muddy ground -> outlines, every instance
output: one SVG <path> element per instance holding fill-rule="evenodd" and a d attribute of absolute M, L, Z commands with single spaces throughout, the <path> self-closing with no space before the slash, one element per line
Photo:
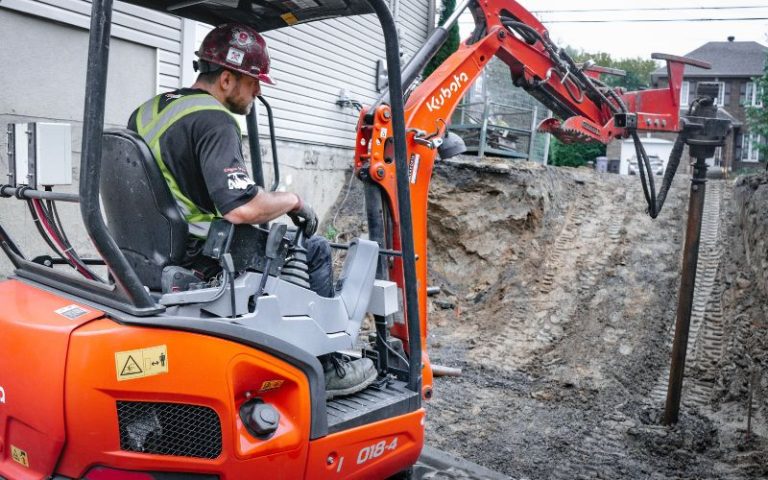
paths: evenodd
<path fill-rule="evenodd" d="M 762 370 L 768 359 L 768 177 L 759 175 L 732 181 L 709 181 L 680 422 L 672 427 L 661 426 L 669 369 L 690 178 L 679 174 L 660 217 L 649 219 L 638 178 L 518 163 L 506 164 L 466 159 L 436 164 L 429 205 L 431 285 L 441 285 L 442 293 L 430 299 L 429 357 L 433 363 L 462 369 L 462 376 L 436 378 L 434 399 L 428 403 L 427 444 L 518 479 L 667 479 L 743 479 L 768 477 L 768 377 Z M 339 241 L 364 230 L 360 193 L 353 185 L 340 196 L 340 213 L 328 220 Z"/>

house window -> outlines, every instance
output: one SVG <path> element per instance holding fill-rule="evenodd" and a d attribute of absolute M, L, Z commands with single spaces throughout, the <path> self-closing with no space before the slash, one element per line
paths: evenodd
<path fill-rule="evenodd" d="M 749 106 L 758 107 L 762 106 L 763 87 L 755 82 L 748 82 L 746 86 L 746 92 L 745 105 Z"/>
<path fill-rule="evenodd" d="M 685 106 L 689 105 L 690 82 L 684 80 L 681 85 L 680 102 L 680 106 Z"/>
<path fill-rule="evenodd" d="M 744 134 L 742 142 L 742 162 L 757 162 L 764 159 L 764 154 L 758 150 L 757 145 L 761 144 L 765 141 L 762 136 L 754 134 Z"/>
<path fill-rule="evenodd" d="M 725 97 L 725 86 L 724 82 L 701 82 L 700 85 L 717 85 L 718 89 L 718 93 L 715 104 L 718 106 L 723 106 Z"/>

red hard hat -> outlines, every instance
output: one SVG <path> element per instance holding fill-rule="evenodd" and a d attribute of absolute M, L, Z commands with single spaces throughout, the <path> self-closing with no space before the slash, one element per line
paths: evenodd
<path fill-rule="evenodd" d="M 203 61 L 221 66 L 250 76 L 270 85 L 275 85 L 275 81 L 269 76 L 270 60 L 265 40 L 257 31 L 247 26 L 236 24 L 226 24 L 217 27 L 208 33 L 204 39 L 196 55 Z"/>

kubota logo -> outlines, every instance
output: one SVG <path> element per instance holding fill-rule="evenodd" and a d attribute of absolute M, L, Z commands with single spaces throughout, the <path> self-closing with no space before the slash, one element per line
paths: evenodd
<path fill-rule="evenodd" d="M 469 76 L 465 73 L 455 74 L 452 80 L 447 86 L 441 88 L 439 94 L 433 95 L 427 103 L 427 107 L 430 112 L 438 110 L 444 106 L 447 100 L 451 99 L 456 94 L 462 90 L 469 80 Z"/>
<path fill-rule="evenodd" d="M 0 404 L 5 404 L 6 402 L 6 397 L 4 388 L 1 385 L 0 388 Z"/>

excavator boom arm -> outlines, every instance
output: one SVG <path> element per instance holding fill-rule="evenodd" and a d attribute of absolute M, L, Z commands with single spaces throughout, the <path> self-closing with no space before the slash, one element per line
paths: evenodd
<path fill-rule="evenodd" d="M 634 134 L 639 130 L 676 132 L 680 130 L 679 109 L 683 71 L 686 64 L 707 68 L 705 63 L 680 57 L 654 54 L 654 58 L 667 61 L 670 82 L 666 88 L 629 92 L 607 86 L 599 80 L 601 74 L 620 73 L 590 64 L 579 65 L 564 51 L 552 43 L 547 30 L 532 14 L 514 0 L 469 0 L 458 8 L 470 8 L 476 24 L 474 32 L 440 67 L 412 91 L 405 105 L 405 118 L 412 218 L 416 260 L 422 351 L 426 352 L 427 319 L 427 211 L 428 191 L 437 150 L 441 145 L 452 115 L 465 93 L 495 56 L 508 65 L 513 82 L 547 106 L 557 116 L 544 120 L 538 130 L 554 134 L 564 142 L 593 141 L 604 143 Z M 368 194 L 367 198 L 381 197 L 377 207 L 367 206 L 369 219 L 378 218 L 381 228 L 371 229 L 390 233 L 376 239 L 387 248 L 400 249 L 398 206 L 392 128 L 392 113 L 383 96 L 372 108 L 362 110 L 358 124 L 355 160 L 356 171 L 374 194 Z M 445 27 L 440 27 L 406 68 L 406 86 L 440 45 L 434 39 L 444 41 L 447 37 Z M 403 285 L 402 261 L 396 258 L 386 264 L 388 278 Z M 429 359 L 424 355 L 423 395 L 428 399 L 432 381 Z M 395 323 L 391 332 L 406 343 L 411 340 L 404 323 Z"/>

